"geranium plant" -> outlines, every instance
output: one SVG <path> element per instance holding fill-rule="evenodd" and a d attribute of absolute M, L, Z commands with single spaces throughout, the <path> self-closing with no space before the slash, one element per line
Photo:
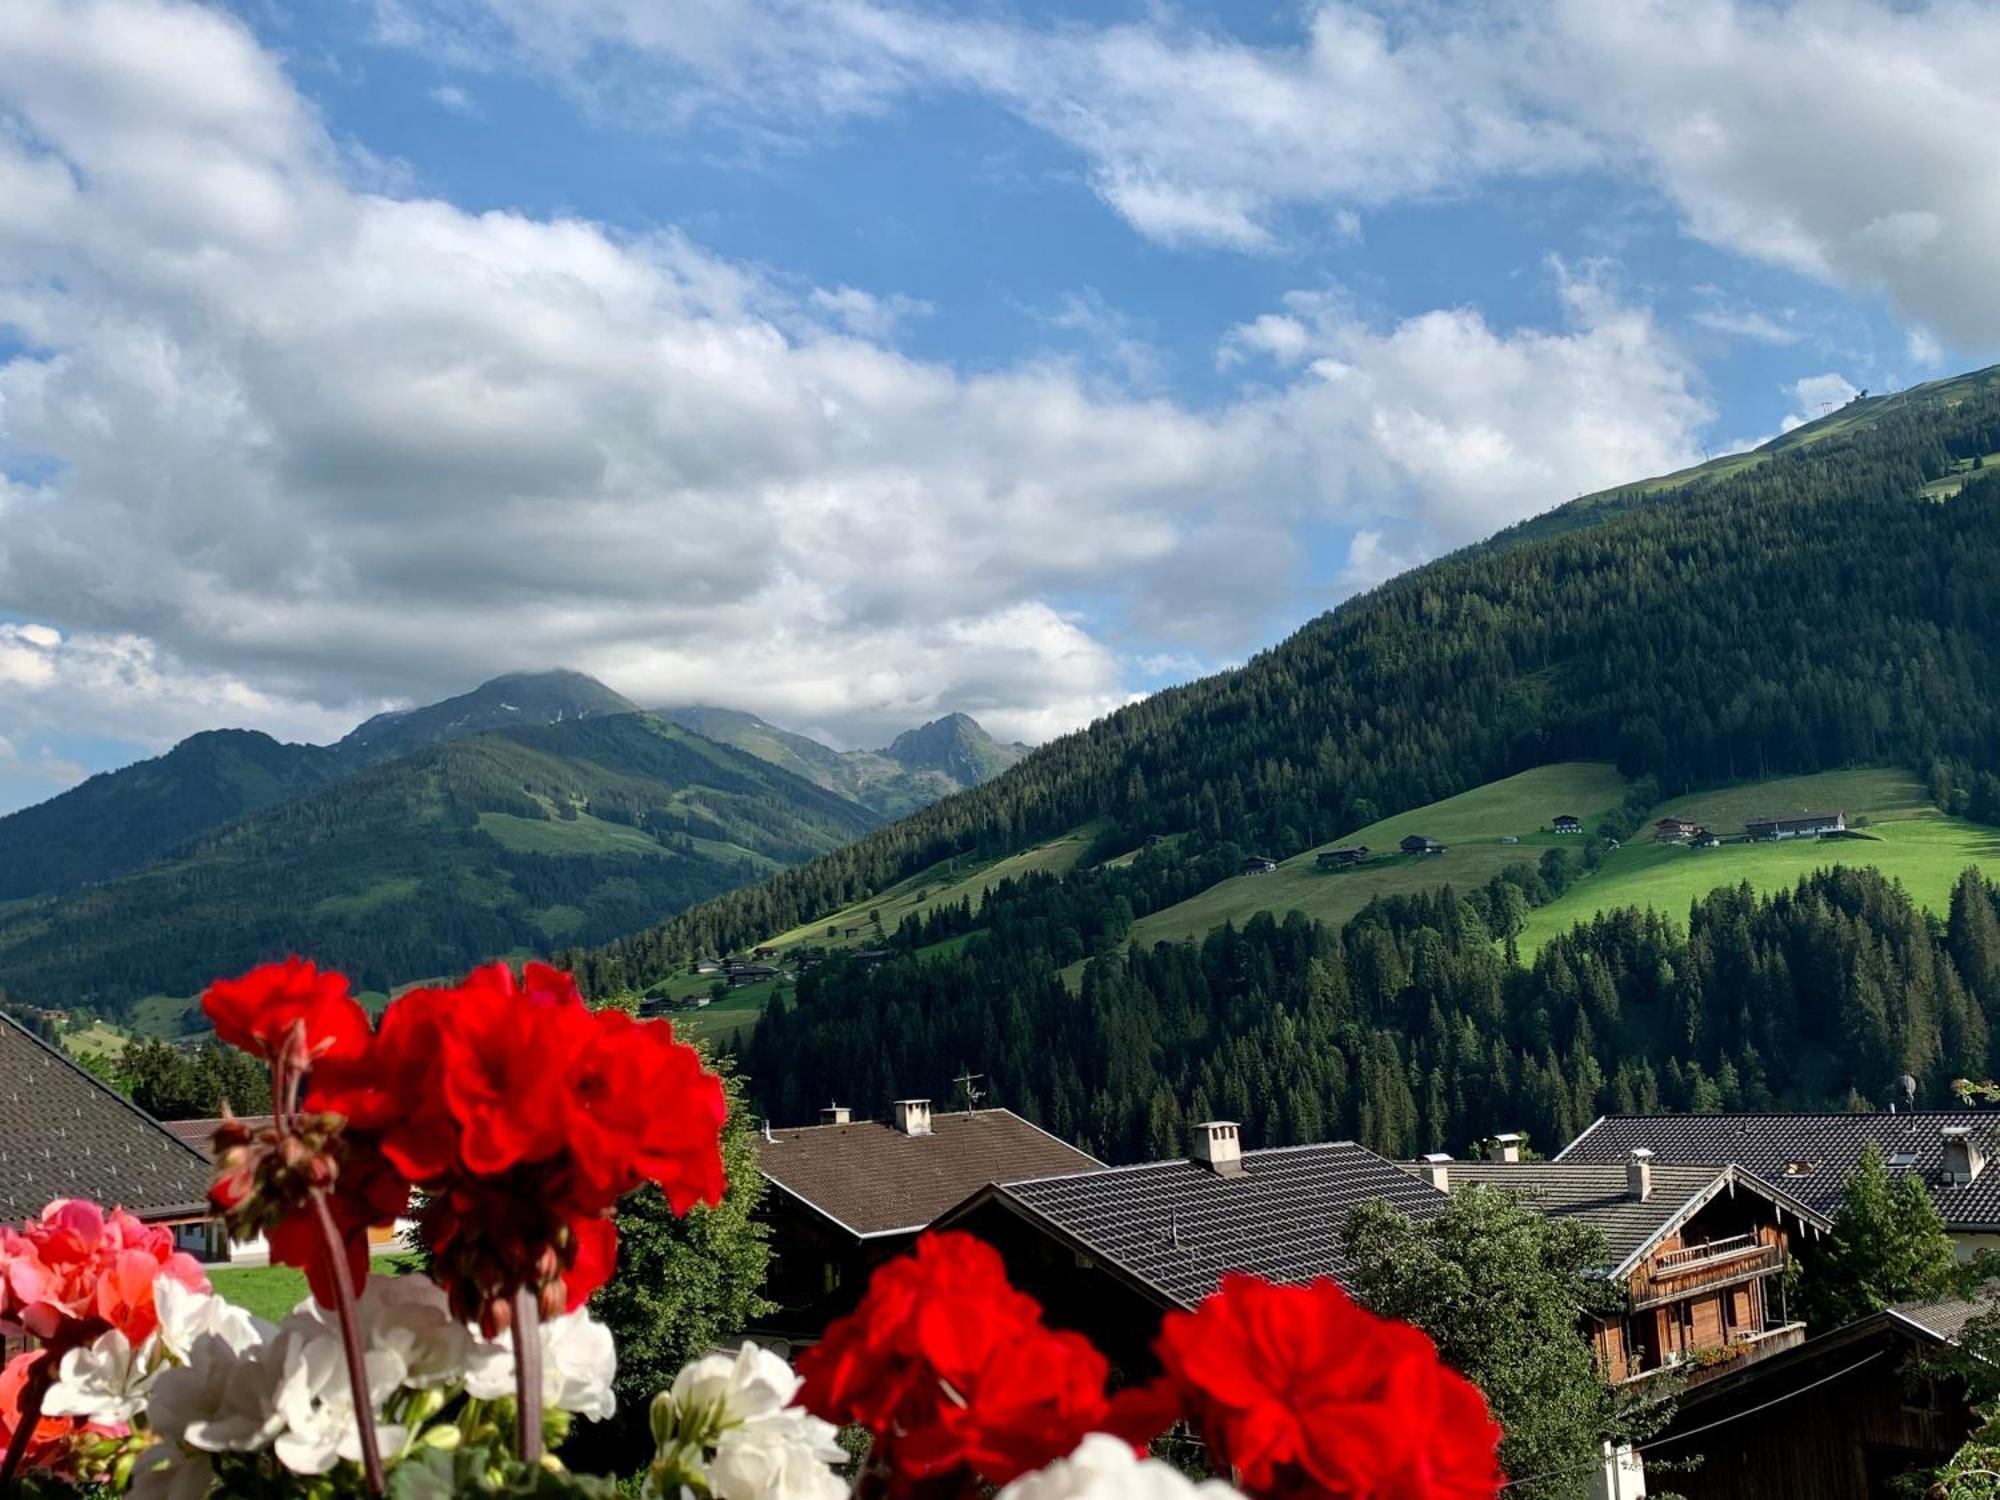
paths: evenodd
<path fill-rule="evenodd" d="M 616 1263 L 612 1205 L 642 1182 L 657 1182 L 678 1214 L 722 1194 L 723 1088 L 668 1026 L 587 1008 L 568 976 L 541 965 L 483 967 L 457 987 L 409 991 L 373 1026 L 342 978 L 297 959 L 212 986 L 203 1002 L 220 1035 L 269 1064 L 275 1116 L 262 1129 L 231 1121 L 219 1133 L 213 1202 L 236 1236 L 267 1235 L 274 1259 L 303 1269 L 312 1295 L 276 1326 L 222 1301 L 165 1231 L 87 1203 L 61 1200 L 20 1229 L 0 1229 L 0 1333 L 33 1341 L 0 1372 L 0 1500 L 25 1476 L 159 1500 L 241 1496 L 605 1495 L 612 1482 L 569 1475 L 553 1454 L 572 1419 L 611 1415 L 616 1353 L 583 1304 Z M 1152 1498 L 1333 1495 L 1378 1500 L 1473 1500 L 1498 1493 L 1497 1429 L 1476 1389 L 1442 1365 L 1424 1334 L 1364 1312 L 1330 1282 L 1287 1288 L 1235 1276 L 1195 1312 L 1169 1316 L 1157 1344 L 1158 1380 L 1114 1394 L 1107 1361 L 1079 1334 L 1049 1328 L 991 1248 L 962 1234 L 938 1234 L 878 1271 L 860 1305 L 793 1367 L 755 1345 L 695 1360 L 652 1402 L 655 1457 L 641 1483 L 654 1500 L 836 1500 L 850 1492 L 842 1427 L 869 1435 L 853 1495 Z M 436 1275 L 370 1276 L 369 1233 L 415 1207 Z M 1228 1479 L 1195 1484 L 1144 1450 L 1173 1423 L 1185 1423 Z"/>

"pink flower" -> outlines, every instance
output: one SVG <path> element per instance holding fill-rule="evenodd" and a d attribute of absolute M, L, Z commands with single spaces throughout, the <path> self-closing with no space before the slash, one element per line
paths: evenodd
<path fill-rule="evenodd" d="M 135 1346 L 150 1336 L 159 1323 L 152 1288 L 163 1275 L 192 1290 L 208 1291 L 208 1282 L 193 1257 L 173 1249 L 170 1231 L 147 1225 L 120 1208 L 108 1212 L 85 1200 L 55 1200 L 20 1230 L 0 1229 L 0 1329 L 33 1335 L 58 1354 L 115 1327 Z"/>

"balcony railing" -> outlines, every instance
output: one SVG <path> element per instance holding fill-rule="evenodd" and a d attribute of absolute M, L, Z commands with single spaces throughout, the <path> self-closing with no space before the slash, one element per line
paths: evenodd
<path fill-rule="evenodd" d="M 1768 1244 L 1746 1234 L 1662 1253 L 1630 1278 L 1630 1305 L 1634 1310 L 1679 1298 L 1699 1288 L 1745 1280 L 1782 1270 L 1786 1253 L 1781 1246 Z"/>
<path fill-rule="evenodd" d="M 1806 1325 L 1800 1321 L 1772 1326 L 1759 1333 L 1737 1335 L 1725 1344 L 1687 1353 L 1666 1363 L 1628 1375 L 1625 1383 L 1642 1382 L 1675 1370 L 1680 1372 L 1689 1387 L 1704 1383 L 1742 1365 L 1799 1345 L 1805 1341 Z"/>

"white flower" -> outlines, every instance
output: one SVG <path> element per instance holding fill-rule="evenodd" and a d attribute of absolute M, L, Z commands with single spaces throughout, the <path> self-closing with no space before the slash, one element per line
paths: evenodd
<path fill-rule="evenodd" d="M 1106 1434 L 1087 1435 L 1071 1455 L 1036 1472 L 1022 1476 L 1000 1490 L 998 1500 L 1195 1500 L 1242 1500 L 1239 1492 L 1220 1480 L 1211 1480 L 1197 1485 L 1169 1465 L 1154 1459 L 1138 1460 L 1129 1444 Z"/>
<path fill-rule="evenodd" d="M 752 1417 L 722 1431 L 708 1468 L 712 1492 L 720 1500 L 841 1500 L 847 1493 L 847 1485 L 829 1466 L 843 1462 L 847 1456 L 836 1440 L 837 1429 L 800 1408 L 787 1408 Z"/>
<path fill-rule="evenodd" d="M 111 1328 L 89 1343 L 65 1352 L 58 1367 L 58 1375 L 45 1396 L 44 1411 L 51 1415 L 79 1417 L 108 1425 L 125 1424 L 144 1407 L 156 1360 L 158 1341 L 150 1337 L 135 1351 L 121 1331 Z"/>
<path fill-rule="evenodd" d="M 132 1500 L 200 1500 L 208 1494 L 215 1481 L 213 1462 L 206 1453 L 188 1449 L 172 1442 L 156 1441 L 140 1453 L 134 1465 L 128 1493 Z"/>
<path fill-rule="evenodd" d="M 344 1354 L 339 1338 L 307 1314 L 295 1313 L 285 1326 L 274 1351 L 281 1359 L 281 1374 L 272 1392 L 272 1408 L 281 1425 L 272 1444 L 281 1463 L 297 1474 L 325 1474 L 339 1460 L 360 1461 L 360 1437 Z M 400 1358 L 391 1351 L 376 1349 L 365 1352 L 363 1362 L 371 1403 L 376 1409 L 402 1385 L 406 1370 Z M 405 1435 L 402 1427 L 377 1423 L 380 1449 L 389 1453 L 400 1447 Z"/>
<path fill-rule="evenodd" d="M 451 1312 L 444 1291 L 422 1274 L 371 1276 L 355 1307 L 364 1351 L 392 1353 L 403 1365 L 402 1384 L 412 1390 L 455 1383 L 464 1372 L 471 1351 L 472 1337 Z M 308 1301 L 287 1319 L 285 1327 L 294 1330 L 323 1329 L 327 1336 L 338 1337 L 337 1316 Z"/>
<path fill-rule="evenodd" d="M 670 1398 L 682 1412 L 714 1407 L 723 1426 L 778 1412 L 789 1405 L 803 1381 L 782 1357 L 746 1341 L 735 1355 L 712 1353 L 684 1367 L 670 1386 Z"/>
<path fill-rule="evenodd" d="M 271 1403 L 276 1367 L 268 1345 L 260 1344 L 239 1352 L 219 1333 L 196 1338 L 187 1366 L 164 1369 L 155 1382 L 147 1404 L 148 1424 L 156 1435 L 170 1442 L 208 1451 L 250 1451 L 264 1447 L 282 1424 Z"/>
<path fill-rule="evenodd" d="M 540 1323 L 542 1398 L 545 1408 L 565 1411 L 598 1421 L 610 1416 L 616 1408 L 612 1384 L 616 1371 L 616 1349 L 608 1329 L 591 1318 L 586 1308 Z M 474 1335 L 465 1376 L 465 1390 L 475 1398 L 489 1400 L 514 1396 L 515 1370 L 510 1335 L 493 1342 Z"/>
<path fill-rule="evenodd" d="M 159 1317 L 159 1337 L 164 1348 L 178 1363 L 188 1364 L 195 1342 L 204 1335 L 216 1335 L 239 1353 L 272 1337 L 273 1326 L 210 1292 L 193 1291 L 164 1276 L 154 1283 L 155 1304 Z"/>

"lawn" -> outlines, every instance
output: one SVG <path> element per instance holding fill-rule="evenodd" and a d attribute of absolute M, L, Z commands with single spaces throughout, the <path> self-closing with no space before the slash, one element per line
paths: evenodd
<path fill-rule="evenodd" d="M 1377 896 L 1421 891 L 1447 883 L 1468 887 L 1482 884 L 1510 864 L 1536 861 L 1547 844 L 1580 842 L 1545 831 L 1557 813 L 1574 813 L 1588 824 L 1621 801 L 1626 783 L 1612 765 L 1578 761 L 1540 767 L 1375 823 L 1321 847 L 1360 843 L 1375 851 L 1364 865 L 1331 873 L 1316 869 L 1316 848 L 1282 862 L 1275 873 L 1230 878 L 1180 903 L 1143 918 L 1133 926 L 1132 941 L 1146 944 L 1201 936 L 1227 920 L 1240 924 L 1259 911 L 1299 911 L 1334 925 L 1345 922 Z M 1401 839 L 1415 832 L 1447 843 L 1444 854 L 1406 857 L 1395 850 Z M 1517 844 L 1499 842 L 1510 835 Z"/>
<path fill-rule="evenodd" d="M 1641 839 L 1607 855 L 1600 871 L 1580 881 L 1558 901 L 1531 913 L 1519 944 L 1526 960 L 1550 937 L 1607 910 L 1631 907 L 1664 911 L 1684 921 L 1692 903 L 1718 887 L 1746 881 L 1765 894 L 1791 886 L 1815 869 L 1838 865 L 1871 866 L 1902 883 L 1914 901 L 1940 914 L 1948 908 L 1951 887 L 1966 865 L 1979 865 L 1992 878 L 2000 878 L 2000 831 L 1938 813 L 1906 772 L 1858 771 L 1772 781 L 1674 801 L 1665 809 L 1706 822 L 1718 832 L 1737 831 L 1746 816 L 1801 808 L 1838 809 L 1869 819 L 1868 839 L 1731 844 L 1705 850 Z"/>
<path fill-rule="evenodd" d="M 281 1321 L 308 1295 L 305 1274 L 289 1266 L 272 1265 L 251 1267 L 215 1267 L 207 1270 L 214 1292 L 228 1301 L 272 1322 Z M 413 1264 L 408 1255 L 376 1256 L 371 1263 L 371 1272 L 386 1275 L 399 1274 Z"/>
<path fill-rule="evenodd" d="M 868 946 L 877 941 L 870 912 L 879 912 L 884 934 L 892 932 L 905 917 L 926 914 L 939 906 L 956 904 L 969 898 L 977 909 L 988 889 L 1002 881 L 1035 872 L 1066 874 L 1077 866 L 1098 830 L 1093 823 L 996 861 L 981 863 L 962 858 L 945 861 L 895 884 L 875 896 L 796 927 L 768 941 L 779 948 L 808 944 L 833 947 Z M 859 929 L 849 938 L 848 927 Z"/>

